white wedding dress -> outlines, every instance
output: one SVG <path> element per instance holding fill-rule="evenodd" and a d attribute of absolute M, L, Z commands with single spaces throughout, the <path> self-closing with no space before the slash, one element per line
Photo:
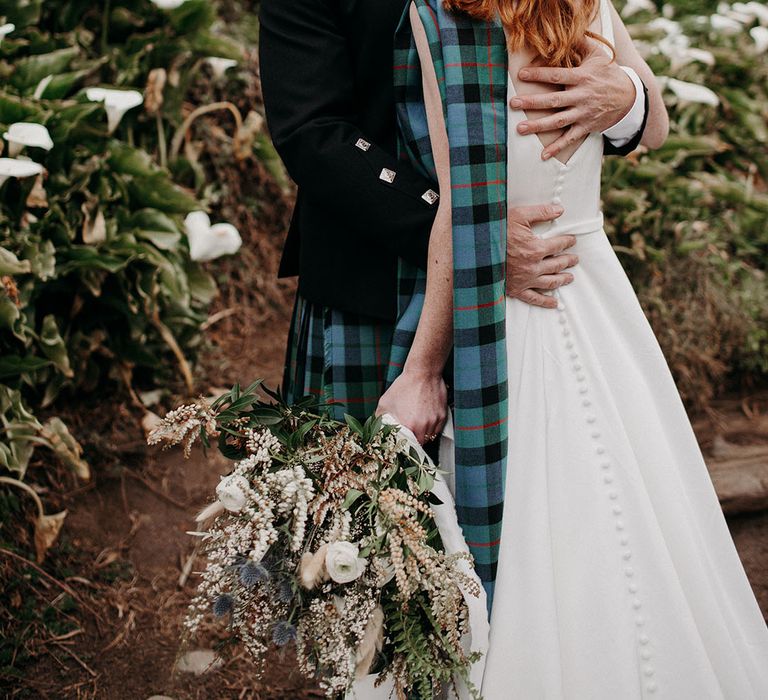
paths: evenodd
<path fill-rule="evenodd" d="M 577 234 L 575 281 L 556 292 L 560 309 L 542 309 L 508 297 L 506 315 L 509 398 L 509 443 L 500 555 L 488 641 L 483 623 L 474 625 L 474 649 L 490 644 L 480 674 L 484 700 L 768 700 L 768 630 L 736 550 L 694 434 L 664 356 L 627 277 L 602 227 L 600 180 L 603 145 L 601 134 L 592 133 L 567 162 L 541 160 L 538 136 L 517 134 L 516 125 L 526 115 L 508 110 L 508 206 L 560 202 L 566 212 L 555 222 L 534 226 L 536 235 Z M 365 700 L 388 697 L 391 685 L 374 691 L 367 680 L 349 696 Z M 440 468 L 452 470 L 451 425 L 443 435 Z M 601 0 L 602 35 L 613 41 L 607 0 Z M 446 519 L 444 528 L 458 528 L 454 520 Z"/>
<path fill-rule="evenodd" d="M 604 230 L 600 202 L 602 136 L 593 132 L 565 164 L 555 159 L 541 161 L 538 137 L 518 135 L 516 125 L 525 115 L 508 110 L 508 205 L 515 206 L 549 201 L 562 203 L 565 213 L 555 222 L 535 226 L 537 236 L 577 233 L 575 279 L 556 293 L 562 307 L 555 311 L 507 298 L 506 319 L 509 389 L 509 443 L 500 554 L 482 693 L 486 700 L 768 700 L 768 630 L 736 550 L 686 412 L 656 338 Z M 607 0 L 601 0 L 603 36 L 613 40 Z"/>

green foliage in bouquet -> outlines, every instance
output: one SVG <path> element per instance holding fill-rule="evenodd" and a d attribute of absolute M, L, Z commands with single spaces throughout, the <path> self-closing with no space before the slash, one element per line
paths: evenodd
<path fill-rule="evenodd" d="M 199 329 L 216 288 L 212 277 L 192 258 L 181 218 L 202 207 L 193 190 L 175 184 L 190 181 L 188 161 L 173 154 L 188 128 L 181 103 L 206 56 L 238 59 L 243 51 L 211 30 L 216 14 L 210 1 L 190 0 L 167 12 L 148 0 L 113 0 L 98 4 L 86 0 L 0 0 L 0 130 L 5 148 L 0 164 L 0 393 L 0 417 L 6 427 L 0 454 L 0 466 L 23 476 L 34 444 L 43 444 L 41 428 L 24 406 L 47 407 L 64 390 L 92 391 L 108 376 L 123 382 L 133 376 L 143 384 L 169 379 L 177 366 L 191 388 L 189 361 L 200 341 Z M 72 440 L 61 423 L 65 444 Z"/>
<path fill-rule="evenodd" d="M 694 407 L 705 408 L 727 379 L 755 382 L 768 376 L 768 280 L 765 275 L 768 250 L 768 5 L 762 2 L 734 3 L 672 1 L 665 4 L 664 15 L 648 9 L 652 4 L 635 1 L 626 3 L 628 27 L 640 50 L 663 85 L 671 122 L 671 134 L 663 148 L 627 159 L 606 159 L 603 188 L 607 228 L 615 243 L 672 368 L 682 394 Z"/>
<path fill-rule="evenodd" d="M 471 575 L 471 555 L 467 552 L 445 553 L 431 508 L 437 501 L 431 491 L 436 471 L 431 461 L 421 459 L 411 443 L 399 435 L 398 428 L 372 416 L 363 424 L 348 415 L 345 423 L 329 418 L 310 396 L 289 407 L 270 391 L 271 403 L 258 398 L 259 381 L 242 391 L 237 386 L 210 405 L 203 400 L 172 410 L 149 436 L 149 444 L 183 445 L 187 454 L 197 438 L 208 446 L 215 439 L 222 454 L 235 461 L 233 472 L 222 478 L 216 490 L 218 498 L 197 517 L 200 524 L 213 521 L 206 531 L 197 532 L 208 561 L 184 626 L 189 635 L 195 633 L 208 613 L 228 620 L 231 631 L 253 658 L 258 671 L 269 648 L 295 642 L 300 671 L 309 678 L 316 678 L 329 698 L 345 693 L 356 679 L 377 672 L 379 682 L 391 677 L 398 698 L 431 700 L 441 688 L 454 688 L 460 678 L 475 698 L 479 695 L 468 679 L 468 670 L 479 654 L 463 649 L 462 636 L 469 630 L 465 594 L 480 596 L 479 580 Z"/>

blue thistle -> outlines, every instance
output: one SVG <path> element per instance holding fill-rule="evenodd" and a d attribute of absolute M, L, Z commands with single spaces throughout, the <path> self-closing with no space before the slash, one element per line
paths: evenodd
<path fill-rule="evenodd" d="M 276 594 L 277 599 L 281 602 L 290 602 L 294 597 L 294 591 L 290 580 L 283 578 L 280 581 L 277 587 Z"/>
<path fill-rule="evenodd" d="M 281 621 L 276 623 L 273 629 L 272 640 L 278 646 L 284 646 L 296 639 L 296 627 L 287 621 Z"/>
<path fill-rule="evenodd" d="M 247 561 L 240 567 L 239 578 L 240 582 L 245 586 L 251 588 L 269 577 L 269 571 L 260 563 L 256 563 L 251 561 Z"/>
<path fill-rule="evenodd" d="M 220 594 L 215 600 L 213 604 L 213 612 L 216 617 L 223 617 L 233 609 L 234 605 L 234 600 L 232 596 L 228 594 Z"/>

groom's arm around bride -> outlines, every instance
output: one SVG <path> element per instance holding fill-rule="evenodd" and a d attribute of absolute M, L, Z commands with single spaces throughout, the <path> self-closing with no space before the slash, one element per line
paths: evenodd
<path fill-rule="evenodd" d="M 383 391 L 397 300 L 397 262 L 399 257 L 425 270 L 429 237 L 437 206 L 437 185 L 396 158 L 396 127 L 394 107 L 392 52 L 394 30 L 407 3 L 401 0 L 261 0 L 260 64 L 267 123 L 277 150 L 298 187 L 297 201 L 280 265 L 279 276 L 300 276 L 288 347 L 283 389 L 288 400 L 310 393 L 362 419 L 373 412 Z M 539 292 L 572 281 L 566 270 L 577 262 L 574 255 L 563 254 L 574 240 L 567 235 L 540 242 L 529 233 L 534 221 L 554 219 L 559 214 L 549 206 L 510 212 L 508 282 L 528 302 L 550 307 L 552 300 Z M 579 105 L 601 104 L 600 115 L 591 109 L 570 109 L 565 141 L 583 129 L 607 128 L 611 124 L 598 121 L 615 118 L 631 138 L 613 136 L 620 149 L 606 141 L 606 152 L 626 153 L 633 149 L 640 137 L 644 97 L 617 66 L 585 65 L 580 74 L 594 78 L 552 93 L 577 95 Z M 548 127 L 545 118 L 530 122 L 532 131 Z"/>

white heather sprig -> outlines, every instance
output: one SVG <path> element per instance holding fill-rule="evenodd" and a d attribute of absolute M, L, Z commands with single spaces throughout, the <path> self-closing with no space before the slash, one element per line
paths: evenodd
<path fill-rule="evenodd" d="M 219 433 L 216 423 L 216 416 L 207 402 L 201 398 L 196 403 L 183 405 L 169 412 L 162 418 L 157 426 L 151 430 L 147 438 L 148 445 L 163 443 L 164 447 L 182 444 L 185 457 L 189 457 L 192 446 L 199 436 L 201 429 L 210 438 L 218 437 Z"/>

